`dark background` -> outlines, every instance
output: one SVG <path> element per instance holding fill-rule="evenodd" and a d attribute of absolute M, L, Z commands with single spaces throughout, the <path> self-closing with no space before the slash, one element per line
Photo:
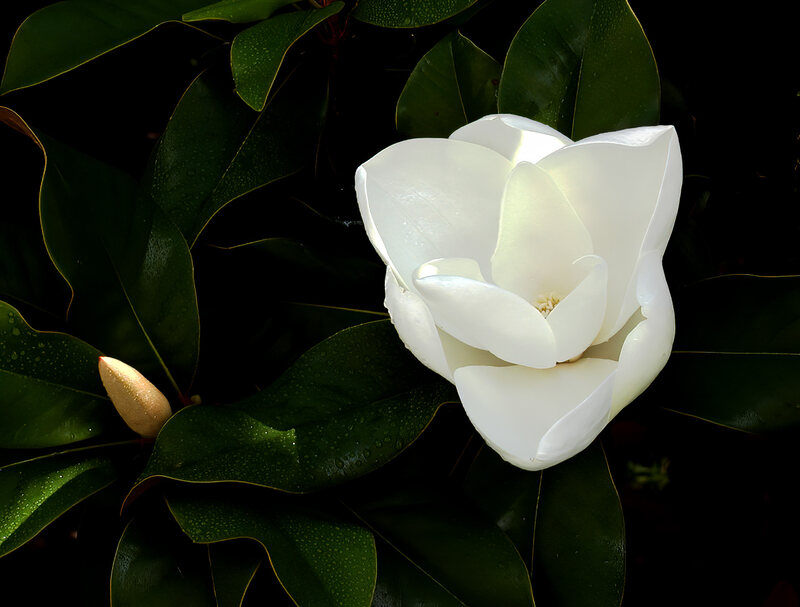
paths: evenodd
<path fill-rule="evenodd" d="M 672 291 L 699 278 L 726 273 L 793 274 L 800 270 L 798 212 L 798 117 L 797 44 L 787 6 L 776 2 L 750 5 L 746 13 L 718 3 L 637 0 L 631 3 L 653 47 L 662 78 L 662 121 L 678 127 L 686 176 L 678 223 L 665 262 Z M 797 607 L 800 585 L 798 467 L 798 440 L 791 436 L 755 437 L 661 410 L 657 396 L 649 393 L 622 413 L 603 436 L 625 513 L 629 548 L 625 606 L 678 605 Z M 171 24 L 53 81 L 0 98 L 41 131 L 139 177 L 179 97 L 200 69 L 214 59 L 215 41 L 187 27 Z M 337 50 L 332 105 L 317 172 L 307 189 L 308 202 L 338 221 L 358 218 L 351 180 L 356 166 L 398 137 L 394 129 L 394 104 L 412 67 L 453 25 L 441 25 L 414 31 L 386 31 L 353 22 Z M 0 562 L 0 587 L 6 597 L 18 593 L 20 604 L 67 604 L 83 594 L 85 551 L 72 533 L 96 505 L 81 505 L 26 546 Z M 3 127 L 0 142 L 7 154 L 0 167 L 2 217 L 12 223 L 35 225 L 37 192 L 42 169 L 41 153 L 31 143 Z M 495 0 L 461 31 L 501 62 L 510 39 L 537 3 L 517 0 Z M 253 233 L 235 233 L 239 243 L 278 234 L 279 227 L 263 216 L 263 199 L 276 195 L 278 184 L 235 201 L 215 218 L 199 244 L 236 242 L 225 227 L 247 225 Z M 4 57 L 18 24 L 46 1 L 3 6 L 0 47 Z M 357 225 L 343 245 L 370 256 L 370 248 Z M 323 57 L 328 51 L 312 37 L 296 51 Z M 214 31 L 228 39 L 236 30 L 220 26 Z M 752 306 L 759 306 L 758 293 L 752 293 Z"/>

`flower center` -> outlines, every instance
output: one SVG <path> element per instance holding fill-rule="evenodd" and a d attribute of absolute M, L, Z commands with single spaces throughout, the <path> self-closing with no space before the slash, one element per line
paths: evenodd
<path fill-rule="evenodd" d="M 550 293 L 540 295 L 534 300 L 533 304 L 542 314 L 546 318 L 560 301 L 560 298 L 554 293 L 550 292 Z"/>

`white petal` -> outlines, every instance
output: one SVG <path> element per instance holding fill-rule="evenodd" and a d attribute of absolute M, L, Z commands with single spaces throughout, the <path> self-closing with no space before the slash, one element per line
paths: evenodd
<path fill-rule="evenodd" d="M 671 298 L 664 275 L 660 252 L 654 251 L 642 257 L 637 274 L 636 285 L 636 295 L 644 320 L 634 327 L 626 337 L 619 356 L 619 366 L 614 388 L 611 415 L 612 417 L 644 391 L 664 367 L 670 355 L 675 333 L 675 319 Z"/>
<path fill-rule="evenodd" d="M 502 193 L 511 165 L 506 159 L 489 149 L 470 143 L 446 139 L 412 139 L 390 146 L 359 167 L 356 174 L 356 187 L 359 206 L 368 236 L 383 260 L 394 269 L 401 285 L 408 288 L 414 270 L 427 260 L 444 257 L 469 257 L 477 260 L 485 272 L 489 272 L 489 260 L 496 241 Z"/>
<path fill-rule="evenodd" d="M 461 366 L 472 365 L 489 365 L 494 366 L 507 364 L 494 357 L 488 352 L 470 347 L 437 328 L 430 312 L 421 297 L 413 292 L 402 288 L 397 281 L 391 269 L 387 268 L 385 283 L 386 289 L 385 305 L 401 340 L 420 362 L 449 381 L 453 382 L 453 371 Z"/>
<path fill-rule="evenodd" d="M 490 115 L 462 127 L 451 134 L 450 138 L 475 143 L 493 149 L 507 158 L 514 164 L 521 162 L 535 163 L 545 156 L 566 145 L 572 143 L 570 139 L 549 126 L 523 117 L 507 114 L 505 115 Z"/>
<path fill-rule="evenodd" d="M 633 279 L 640 256 L 653 248 L 662 253 L 676 217 L 681 181 L 681 158 L 676 133 L 672 127 L 662 126 L 631 129 L 594 136 L 565 147 L 542 159 L 539 164 L 552 178 L 570 202 L 591 235 L 595 253 L 605 259 L 609 266 L 608 302 L 605 320 L 597 343 L 608 339 L 622 327 L 638 306 Z"/>
<path fill-rule="evenodd" d="M 423 364 L 449 381 L 453 381 L 452 373 L 446 359 L 438 330 L 426 305 L 418 295 L 401 287 L 397 281 L 391 268 L 387 268 L 385 280 L 385 299 L 384 304 L 389 312 L 392 322 L 405 345 Z"/>
<path fill-rule="evenodd" d="M 594 341 L 601 327 L 605 315 L 607 279 L 608 271 L 607 265 L 602 258 L 591 255 L 576 260 L 575 265 L 588 268 L 586 276 L 576 288 L 565 298 L 558 303 L 546 318 L 554 334 L 556 343 L 556 360 L 561 363 L 582 354 Z"/>
<path fill-rule="evenodd" d="M 458 340 L 472 347 L 487 350 L 504 361 L 536 368 L 547 368 L 555 365 L 555 341 L 551 330 L 541 313 L 528 302 L 515 294 L 483 281 L 456 275 L 441 275 L 437 273 L 437 264 L 452 271 L 454 264 L 452 260 L 430 262 L 422 266 L 414 280 L 414 285 L 430 310 L 437 325 Z M 472 270 L 468 267 L 465 272 L 469 274 Z"/>
<path fill-rule="evenodd" d="M 463 405 L 472 423 L 490 446 L 509 462 L 524 469 L 535 470 L 555 464 L 585 448 L 601 431 L 608 418 L 616 362 L 596 359 L 582 359 L 544 370 L 537 370 L 520 366 L 500 367 L 462 367 L 455 372 L 455 382 Z"/>
<path fill-rule="evenodd" d="M 570 204 L 550 177 L 536 165 L 523 163 L 514 167 L 504 191 L 497 244 L 492 259 L 492 282 L 532 302 L 538 296 L 553 292 L 560 298 L 565 297 L 585 274 L 572 265 L 575 260 L 593 252 L 591 236 Z"/>

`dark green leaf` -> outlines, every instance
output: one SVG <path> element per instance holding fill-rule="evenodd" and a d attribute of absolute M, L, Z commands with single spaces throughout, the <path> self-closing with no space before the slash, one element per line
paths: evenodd
<path fill-rule="evenodd" d="M 533 550 L 534 529 L 541 477 L 541 473 L 526 471 L 504 462 L 496 452 L 484 446 L 470 467 L 464 486 L 465 490 L 472 500 L 512 540 L 530 570 Z"/>
<path fill-rule="evenodd" d="M 271 564 L 282 585 L 297 604 L 327 606 L 345 605 L 354 607 L 369 606 L 375 582 L 376 560 L 374 540 L 368 530 L 325 511 L 299 504 L 294 500 L 250 488 L 213 487 L 199 488 L 169 494 L 168 501 L 171 511 L 186 534 L 195 542 L 210 543 L 236 538 L 249 537 L 261 543 L 268 553 Z"/>
<path fill-rule="evenodd" d="M 0 447 L 19 449 L 55 446 L 83 440 L 101 434 L 105 429 L 116 426 L 119 418 L 107 397 L 99 378 L 97 361 L 100 352 L 82 341 L 63 333 L 39 332 L 30 327 L 15 308 L 0 301 Z"/>
<path fill-rule="evenodd" d="M 651 391 L 668 408 L 726 426 L 753 432 L 768 432 L 800 427 L 800 277 L 768 277 L 745 275 L 733 275 L 704 280 L 684 289 L 675 296 L 677 335 L 672 358 Z"/>
<path fill-rule="evenodd" d="M 46 154 L 46 167 L 40 194 L 40 212 L 45 242 L 56 266 L 72 287 L 74 294 L 69 319 L 82 335 L 109 355 L 123 360 L 157 382 L 167 380 L 180 391 L 179 386 L 188 387 L 197 361 L 199 334 L 199 322 L 191 256 L 185 241 L 176 227 L 149 196 L 139 194 L 136 183 L 125 174 L 33 131 L 12 110 L 2 109 L 0 119 L 34 139 Z"/>
<path fill-rule="evenodd" d="M 46 252 L 42 238 L 40 227 L 2 223 L 0 227 L 0 296 L 18 301 L 34 308 L 60 316 L 64 314 L 68 300 L 68 289 L 63 279 L 59 276 Z"/>
<path fill-rule="evenodd" d="M 625 526 L 620 502 L 600 442 L 596 441 L 585 450 L 563 463 L 543 471 L 536 517 L 532 577 L 535 595 L 540 606 L 581 607 L 588 605 L 599 607 L 618 607 L 622 599 L 625 580 Z M 581 573 L 576 580 L 576 571 Z"/>
<path fill-rule="evenodd" d="M 161 24 L 173 20 L 179 20 L 182 14 L 203 5 L 208 0 L 66 0 L 49 5 L 35 12 L 22 23 L 13 39 L 0 89 L 0 94 L 37 84 L 66 72 L 139 37 Z"/>
<path fill-rule="evenodd" d="M 387 28 L 411 28 L 429 25 L 442 21 L 472 6 L 477 0 L 360 0 L 353 12 L 353 16 L 361 21 Z"/>
<path fill-rule="evenodd" d="M 231 65 L 237 93 L 252 108 L 258 111 L 263 109 L 284 57 L 290 47 L 301 37 L 317 25 L 340 11 L 344 7 L 344 2 L 335 2 L 321 9 L 293 12 L 275 16 L 245 30 L 236 36 L 231 47 Z"/>
<path fill-rule="evenodd" d="M 245 23 L 263 20 L 271 16 L 273 12 L 285 5 L 295 2 L 297 0 L 223 0 L 192 11 L 183 15 L 183 21 L 190 22 L 204 20 L 222 20 L 234 23 Z"/>
<path fill-rule="evenodd" d="M 161 139 L 144 181 L 146 189 L 178 226 L 189 243 L 193 243 L 213 215 L 229 202 L 248 192 L 298 171 L 312 159 L 327 105 L 327 84 L 322 74 L 313 69 L 301 69 L 293 74 L 271 99 L 262 113 L 257 114 L 244 105 L 231 89 L 229 74 L 217 71 L 205 72 L 193 82 L 179 103 Z"/>
<path fill-rule="evenodd" d="M 217 607 L 240 607 L 249 586 L 264 558 L 263 550 L 254 542 L 246 540 L 233 540 L 209 545 L 208 549 Z"/>
<path fill-rule="evenodd" d="M 452 496 L 415 487 L 413 490 L 382 495 L 371 495 L 367 500 L 349 504 L 356 514 L 397 551 L 449 594 L 452 600 L 471 607 L 520 606 L 532 607 L 534 603 L 527 569 L 510 540 L 490 521 L 466 506 L 464 496 Z"/>
<path fill-rule="evenodd" d="M 392 547 L 380 540 L 377 545 L 378 563 L 378 572 L 375 592 L 373 598 L 373 607 L 394 607 L 406 605 L 429 605 L 439 607 L 463 607 L 464 604 L 449 592 L 445 588 Z"/>
<path fill-rule="evenodd" d="M 597 133 L 657 123 L 659 114 L 660 83 L 654 56 L 640 24 L 625 0 L 546 0 L 523 25 L 512 42 L 507 55 L 499 90 L 499 111 L 528 117 L 547 124 L 577 140 Z"/>
<path fill-rule="evenodd" d="M 438 43 L 421 59 L 411 74 L 398 100 L 396 119 L 398 131 L 408 137 L 446 137 L 456 129 L 483 116 L 497 112 L 497 87 L 500 79 L 501 67 L 496 61 L 458 32 L 453 32 Z"/>
<path fill-rule="evenodd" d="M 378 321 L 344 330 L 311 349 L 272 385 L 250 398 L 229 407 L 188 407 L 177 414 L 163 427 L 141 480 L 158 475 L 187 481 L 238 481 L 298 492 L 311 491 L 360 476 L 383 465 L 412 443 L 427 425 L 439 406 L 452 396 L 451 386 L 423 369 L 406 350 L 388 321 Z"/>
<path fill-rule="evenodd" d="M 38 458 L 13 464 L 0 468 L 0 555 L 7 554 L 31 539 L 45 527 L 73 506 L 113 482 L 116 476 L 110 456 L 98 453 L 94 450 L 81 449 Z"/>
<path fill-rule="evenodd" d="M 126 527 L 118 544 L 111 574 L 111 607 L 173 607 L 183 605 L 194 607 L 216 607 L 206 551 L 190 543 L 175 526 L 166 513 L 159 512 L 162 516 L 151 513 L 137 515 Z"/>

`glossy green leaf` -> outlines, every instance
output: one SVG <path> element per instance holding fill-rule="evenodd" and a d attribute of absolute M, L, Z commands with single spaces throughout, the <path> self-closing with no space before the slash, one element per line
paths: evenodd
<path fill-rule="evenodd" d="M 371 495 L 365 501 L 347 502 L 353 510 L 379 536 L 450 595 L 452 599 L 470 607 L 521 606 L 533 607 L 534 603 L 527 568 L 512 543 L 493 523 L 465 504 L 467 500 L 461 495 L 448 495 L 418 487 L 411 490 Z"/>
<path fill-rule="evenodd" d="M 100 351 L 73 337 L 62 333 L 40 332 L 30 327 L 15 308 L 0 301 L 0 447 L 18 449 L 57 446 L 90 438 L 118 425 L 118 415 L 108 399 L 99 378 L 97 362 Z"/>
<path fill-rule="evenodd" d="M 266 549 L 271 564 L 283 587 L 298 605 L 338 606 L 343 605 L 350 607 L 369 606 L 375 583 L 376 569 L 376 554 L 372 534 L 364 528 L 328 512 L 310 507 L 278 495 L 241 487 L 234 488 L 214 486 L 206 488 L 177 491 L 168 495 L 168 506 L 185 533 L 195 542 L 208 543 L 243 537 L 255 539 Z"/>
<path fill-rule="evenodd" d="M 541 472 L 526 471 L 504 462 L 496 452 L 487 447 L 483 447 L 470 467 L 464 485 L 465 491 L 473 501 L 513 542 L 529 569 L 532 561 L 534 530 L 541 478 Z"/>
<path fill-rule="evenodd" d="M 262 548 L 254 542 L 243 539 L 215 543 L 208 546 L 214 591 L 218 607 L 240 607 L 251 582 L 262 563 L 264 556 Z"/>
<path fill-rule="evenodd" d="M 46 252 L 39 227 L 1 223 L 0 228 L 0 296 L 8 300 L 13 300 L 39 310 L 59 316 L 64 314 L 69 298 L 69 290 L 66 284 L 58 274 Z"/>
<path fill-rule="evenodd" d="M 231 66 L 237 93 L 250 107 L 258 111 L 263 109 L 284 57 L 292 45 L 301 37 L 317 25 L 340 11 L 344 7 L 344 2 L 335 2 L 321 9 L 293 12 L 275 16 L 245 30 L 235 37 L 231 47 Z"/>
<path fill-rule="evenodd" d="M 194 242 L 213 215 L 229 202 L 255 189 L 296 172 L 312 160 L 327 105 L 327 81 L 316 69 L 300 69 L 294 73 L 270 100 L 263 112 L 254 114 L 231 90 L 229 73 L 210 70 L 199 76 L 186 91 L 161 138 L 144 180 L 145 188 L 178 226 L 190 244 Z"/>
<path fill-rule="evenodd" d="M 0 469 L 0 556 L 14 550 L 38 534 L 41 530 L 76 504 L 110 484 L 117 478 L 111 458 L 107 453 L 99 453 L 95 450 L 81 449 L 42 457 L 5 466 Z"/>
<path fill-rule="evenodd" d="M 752 432 L 772 432 L 800 427 L 800 289 L 800 277 L 769 277 L 745 275 L 731 275 L 701 281 L 676 293 L 675 300 L 677 333 L 673 353 L 667 366 L 651 392 L 668 408 L 726 426 Z"/>
<path fill-rule="evenodd" d="M 622 599 L 625 581 L 625 527 L 621 505 L 600 442 L 596 441 L 584 451 L 563 463 L 543 471 L 535 522 L 532 581 L 535 595 L 540 606 L 582 607 L 589 605 L 600 607 L 618 607 Z M 577 580 L 576 572 L 581 572 Z"/>
<path fill-rule="evenodd" d="M 396 118 L 398 131 L 408 137 L 446 137 L 461 126 L 497 111 L 497 88 L 500 79 L 501 67 L 495 60 L 458 32 L 452 32 L 424 55 L 411 74 L 398 100 Z"/>
<path fill-rule="evenodd" d="M 659 114 L 660 82 L 653 53 L 641 27 L 626 0 L 546 0 L 521 27 L 512 42 L 507 55 L 500 84 L 498 102 L 500 112 L 521 115 L 548 124 L 575 140 L 598 133 L 657 123 Z"/>
<path fill-rule="evenodd" d="M 372 607 L 393 607 L 405 605 L 429 605 L 439 607 L 463 607 L 463 603 L 441 585 L 395 549 L 384 542 L 378 541 L 378 572 Z"/>
<path fill-rule="evenodd" d="M 212 587 L 206 550 L 192 544 L 169 519 L 167 512 L 148 512 L 136 516 L 126 527 L 120 539 L 112 566 L 110 587 L 111 607 L 173 607 L 183 605 L 194 607 L 217 607 Z"/>
<path fill-rule="evenodd" d="M 382 27 L 393 28 L 411 28 L 434 24 L 453 16 L 475 4 L 476 0 L 359 0 L 353 12 L 353 16 L 361 21 Z"/>
<path fill-rule="evenodd" d="M 187 388 L 193 375 L 198 353 L 199 322 L 191 256 L 185 241 L 176 227 L 149 197 L 140 193 L 134 181 L 123 173 L 33 131 L 12 110 L 2 109 L 0 119 L 32 138 L 46 154 L 46 166 L 40 193 L 40 212 L 45 243 L 56 266 L 72 287 L 74 296 L 70 309 L 70 323 L 80 330 L 79 334 L 111 356 L 124 360 L 154 381 Z"/>
<path fill-rule="evenodd" d="M 244 401 L 225 407 L 198 406 L 186 408 L 171 418 L 160 433 L 150 460 L 140 480 L 156 476 L 196 482 L 237 481 L 272 487 L 294 492 L 311 491 L 346 481 L 376 469 L 405 449 L 425 428 L 441 404 L 453 396 L 452 386 L 421 367 L 406 350 L 389 321 L 377 321 L 344 330 L 308 351 L 272 385 Z"/>
<path fill-rule="evenodd" d="M 245 23 L 264 20 L 271 16 L 278 9 L 292 3 L 297 0 L 223 0 L 189 12 L 183 15 L 183 21 L 188 22 L 206 20 L 222 20 L 234 23 Z"/>
<path fill-rule="evenodd" d="M 26 19 L 18 29 L 11 45 L 0 89 L 0 94 L 41 83 L 70 70 L 135 39 L 167 21 L 179 20 L 182 14 L 203 5 L 208 0 L 66 0 L 41 8 Z"/>

